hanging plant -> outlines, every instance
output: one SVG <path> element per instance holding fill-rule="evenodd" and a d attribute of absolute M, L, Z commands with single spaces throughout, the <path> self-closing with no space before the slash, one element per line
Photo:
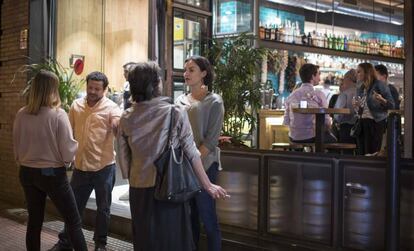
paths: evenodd
<path fill-rule="evenodd" d="M 296 84 L 296 67 L 297 57 L 295 56 L 289 56 L 288 59 L 288 64 L 286 69 L 287 87 L 288 91 L 291 92 L 292 92 Z"/>
<path fill-rule="evenodd" d="M 281 95 L 285 95 L 285 70 L 287 66 L 288 62 L 288 53 L 286 50 L 282 50 L 284 51 L 281 51 L 282 56 L 281 65 L 280 73 L 279 84 L 279 92 Z"/>
<path fill-rule="evenodd" d="M 283 59 L 284 55 L 283 51 L 277 50 L 269 50 L 267 54 L 267 71 L 275 74 L 279 74 L 283 67 Z"/>

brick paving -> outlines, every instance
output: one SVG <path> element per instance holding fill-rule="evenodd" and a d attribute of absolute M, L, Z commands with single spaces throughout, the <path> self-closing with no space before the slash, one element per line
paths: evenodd
<path fill-rule="evenodd" d="M 18 208 L 14 208 L 0 201 L 0 251 L 22 251 L 26 250 L 25 243 L 27 212 L 25 209 Z M 63 228 L 63 222 L 50 217 L 46 214 L 41 236 L 41 250 L 47 250 L 52 247 L 57 241 L 58 232 Z M 126 251 L 133 250 L 132 244 L 130 242 L 116 238 L 108 237 L 107 249 L 110 251 Z M 83 229 L 84 234 L 86 239 L 89 251 L 94 251 L 93 231 Z"/>

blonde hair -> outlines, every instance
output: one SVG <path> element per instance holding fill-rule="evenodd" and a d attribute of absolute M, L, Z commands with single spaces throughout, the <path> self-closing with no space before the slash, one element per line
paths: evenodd
<path fill-rule="evenodd" d="M 357 66 L 360 67 L 364 72 L 364 87 L 368 89 L 372 86 L 373 83 L 376 79 L 375 74 L 375 70 L 372 64 L 368 63 L 361 63 Z"/>
<path fill-rule="evenodd" d="M 357 74 L 355 69 L 352 69 L 348 71 L 344 74 L 343 79 L 348 79 L 354 83 L 358 82 L 357 81 Z"/>
<path fill-rule="evenodd" d="M 42 70 L 33 78 L 29 92 L 28 97 L 28 103 L 26 107 L 29 114 L 37 115 L 39 111 L 42 106 L 53 108 L 61 106 L 61 102 L 59 94 L 59 81 L 57 76 L 53 72 Z"/>

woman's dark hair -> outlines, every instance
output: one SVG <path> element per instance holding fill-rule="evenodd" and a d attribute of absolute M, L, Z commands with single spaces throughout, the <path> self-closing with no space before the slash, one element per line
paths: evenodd
<path fill-rule="evenodd" d="M 206 75 L 203 79 L 203 84 L 207 86 L 209 91 L 212 91 L 212 85 L 214 77 L 213 69 L 212 66 L 207 58 L 200 56 L 191 56 L 185 60 L 185 63 L 192 61 L 199 67 L 201 71 L 206 71 Z"/>
<path fill-rule="evenodd" d="M 128 76 L 128 80 L 130 84 L 130 89 L 132 100 L 135 102 L 139 102 L 151 100 L 152 98 L 157 97 L 161 95 L 161 89 L 159 88 L 160 78 L 160 69 L 157 63 L 153 62 L 142 62 L 133 65 L 130 70 Z"/>
<path fill-rule="evenodd" d="M 101 72 L 96 71 L 89 73 L 86 77 L 86 83 L 89 84 L 87 83 L 91 80 L 98 81 L 102 81 L 103 83 L 103 89 L 105 90 L 109 83 L 107 78 L 105 74 Z"/>
<path fill-rule="evenodd" d="M 307 63 L 302 66 L 299 71 L 300 77 L 303 83 L 310 83 L 311 80 L 313 76 L 317 74 L 319 67 L 319 66 L 313 64 Z"/>

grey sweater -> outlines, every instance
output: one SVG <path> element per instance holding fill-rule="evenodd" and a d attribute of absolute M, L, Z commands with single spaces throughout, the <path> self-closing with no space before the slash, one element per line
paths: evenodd
<path fill-rule="evenodd" d="M 224 114 L 224 110 L 223 101 L 220 95 L 212 93 L 209 93 L 202 101 L 191 103 L 187 95 L 183 94 L 176 99 L 176 104 L 183 106 L 187 111 L 189 119 L 192 129 L 195 143 L 198 148 L 203 145 L 211 152 L 205 157 L 201 159 L 205 170 L 206 170 L 215 162 L 219 163 L 219 149 L 217 148 L 218 142 L 222 127 Z"/>
<path fill-rule="evenodd" d="M 352 100 L 353 98 L 356 94 L 356 87 L 350 87 L 350 88 L 340 93 L 337 100 L 335 104 L 335 108 L 346 108 L 350 109 L 351 113 L 349 114 L 335 114 L 334 116 L 334 120 L 340 124 L 346 123 L 349 124 L 355 124 L 357 118 L 354 109 L 352 105 Z"/>

